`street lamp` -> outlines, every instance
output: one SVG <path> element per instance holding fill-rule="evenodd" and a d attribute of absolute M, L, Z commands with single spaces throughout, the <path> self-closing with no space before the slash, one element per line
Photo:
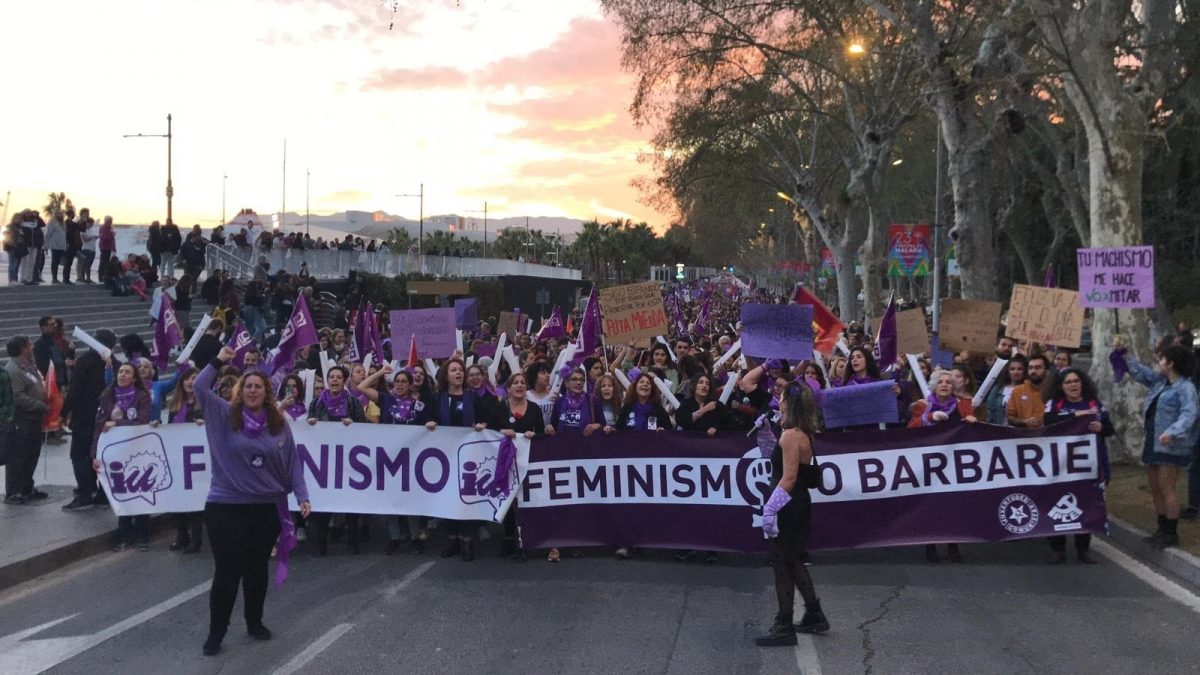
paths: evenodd
<path fill-rule="evenodd" d="M 866 53 L 866 47 L 861 41 L 856 39 L 849 43 L 846 50 L 849 55 L 854 56 L 860 56 Z"/>
<path fill-rule="evenodd" d="M 795 205 L 794 200 L 788 195 L 782 191 L 778 191 L 775 195 L 783 200 L 792 204 Z"/>
<path fill-rule="evenodd" d="M 482 213 L 483 215 L 484 232 L 483 249 L 483 257 L 487 258 L 488 234 L 488 204 L 485 200 L 482 212 L 478 210 L 469 210 L 464 212 L 469 213 Z"/>
<path fill-rule="evenodd" d="M 222 218 L 221 222 L 222 228 L 227 223 L 226 216 L 226 189 L 228 176 L 223 171 L 222 186 Z"/>
<path fill-rule="evenodd" d="M 168 127 L 166 134 L 129 134 L 122 136 L 125 138 L 166 138 L 168 143 L 168 170 L 166 191 L 167 205 L 167 214 L 166 218 L 167 222 L 173 222 L 172 217 L 172 202 L 173 196 L 172 173 L 172 117 L 169 113 L 167 117 Z"/>
<path fill-rule="evenodd" d="M 418 249 L 418 254 L 419 256 L 423 255 L 423 197 L 424 193 L 423 186 L 422 182 L 419 187 L 419 193 L 415 194 L 398 194 L 394 196 L 408 198 L 415 197 L 419 198 L 419 226 Z"/>

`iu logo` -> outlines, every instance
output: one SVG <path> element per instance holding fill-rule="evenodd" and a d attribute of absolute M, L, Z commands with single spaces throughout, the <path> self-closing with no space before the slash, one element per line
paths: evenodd
<path fill-rule="evenodd" d="M 141 499 L 152 505 L 156 504 L 157 494 L 170 488 L 173 482 L 171 470 L 161 437 L 156 432 L 143 435 L 106 445 L 99 454 L 102 467 L 102 474 L 115 501 L 125 502 Z"/>
<path fill-rule="evenodd" d="M 497 460 L 500 453 L 500 440 L 477 441 L 464 444 L 458 448 L 458 487 L 460 499 L 464 504 L 487 504 L 491 507 L 493 520 L 498 510 L 510 495 L 515 495 L 518 487 L 518 476 L 515 460 L 506 476 L 496 476 Z"/>

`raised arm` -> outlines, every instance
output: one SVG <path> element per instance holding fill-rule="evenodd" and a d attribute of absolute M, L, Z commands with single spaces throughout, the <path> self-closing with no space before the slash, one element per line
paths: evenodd
<path fill-rule="evenodd" d="M 232 357 L 233 352 L 229 347 L 224 347 L 213 362 L 206 365 L 194 381 L 194 391 L 196 399 L 202 409 L 204 418 L 208 424 L 223 423 L 229 419 L 230 404 L 219 396 L 212 388 L 218 373 L 216 363 L 225 363 Z"/>

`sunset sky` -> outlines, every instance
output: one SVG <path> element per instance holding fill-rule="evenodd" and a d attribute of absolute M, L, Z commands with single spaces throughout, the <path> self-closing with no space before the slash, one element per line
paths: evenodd
<path fill-rule="evenodd" d="M 664 227 L 667 218 L 642 204 L 630 181 L 650 169 L 636 160 L 650 133 L 634 128 L 628 112 L 634 79 L 620 70 L 619 30 L 602 16 L 596 0 L 409 0 L 400 2 L 392 31 L 392 3 L 371 0 L 69 0 L 5 3 L 0 19 L 7 26 L 4 111 L 0 195 L 11 190 L 10 210 L 43 206 L 47 191 L 65 191 L 75 203 L 129 224 L 165 218 L 166 139 L 123 139 L 123 133 L 165 133 L 167 112 L 174 116 L 175 221 L 213 226 L 221 219 L 222 174 L 226 172 L 228 217 L 247 206 L 264 215 L 280 210 L 283 142 L 287 138 L 287 210 L 304 212 L 305 170 L 310 168 L 312 212 L 378 209 L 416 218 L 418 200 L 393 197 L 426 186 L 425 214 L 462 213 L 488 204 L 492 216 L 626 217 Z"/>

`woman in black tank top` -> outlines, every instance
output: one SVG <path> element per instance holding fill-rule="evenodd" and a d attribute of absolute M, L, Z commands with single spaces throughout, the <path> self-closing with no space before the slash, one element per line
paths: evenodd
<path fill-rule="evenodd" d="M 762 527 L 769 540 L 770 556 L 774 573 L 778 605 L 778 611 L 774 623 L 767 633 L 755 639 L 758 646 L 788 646 L 797 644 L 796 632 L 821 633 L 829 630 L 829 624 L 820 606 L 809 571 L 805 564 L 812 504 L 807 490 L 820 484 L 820 470 L 813 461 L 812 438 L 816 430 L 816 402 L 812 391 L 803 383 L 793 382 L 784 389 L 780 397 L 781 424 L 784 430 L 772 453 L 771 495 L 764 508 Z M 794 594 L 798 588 L 805 602 L 805 613 L 800 622 L 793 625 Z"/>

